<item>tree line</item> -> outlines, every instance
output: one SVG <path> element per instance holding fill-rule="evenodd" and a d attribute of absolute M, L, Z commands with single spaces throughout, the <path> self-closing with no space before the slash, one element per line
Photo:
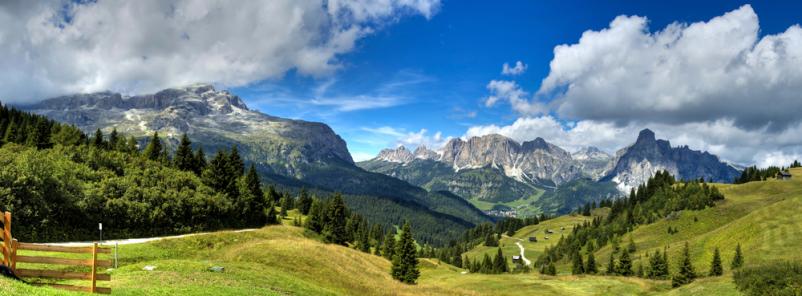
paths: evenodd
<path fill-rule="evenodd" d="M 364 218 L 348 209 L 341 194 L 335 193 L 332 197 L 325 199 L 309 198 L 302 189 L 299 199 L 299 212 L 307 217 L 303 224 L 304 228 L 321 236 L 325 242 L 347 246 L 351 246 L 363 252 L 384 257 L 392 262 L 391 273 L 394 279 L 410 284 L 414 284 L 420 275 L 418 264 L 418 252 L 413 237 L 410 224 L 406 221 L 398 234 L 393 227 L 386 231 L 378 224 L 371 224 Z M 285 207 L 281 206 L 283 212 Z"/>

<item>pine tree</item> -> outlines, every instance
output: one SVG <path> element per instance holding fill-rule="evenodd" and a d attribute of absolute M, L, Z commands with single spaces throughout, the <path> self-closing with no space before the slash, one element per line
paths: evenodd
<path fill-rule="evenodd" d="M 121 148 L 120 145 L 120 137 L 118 132 L 115 127 L 110 134 L 108 143 L 109 149 L 118 150 Z"/>
<path fill-rule="evenodd" d="M 556 276 L 557 274 L 556 267 L 553 262 L 549 262 L 548 266 L 547 267 L 547 274 L 552 276 Z"/>
<path fill-rule="evenodd" d="M 672 287 L 678 287 L 693 282 L 696 277 L 696 275 L 691 262 L 690 250 L 689 249 L 689 245 L 686 241 L 683 253 L 682 258 L 679 264 L 679 269 L 677 273 L 672 278 Z"/>
<path fill-rule="evenodd" d="M 383 248 L 382 254 L 386 259 L 391 260 L 393 259 L 395 252 L 395 245 L 396 241 L 394 233 L 392 231 L 388 231 L 385 237 L 384 242 L 384 250 Z"/>
<path fill-rule="evenodd" d="M 485 252 L 483 259 L 480 269 L 480 272 L 483 273 L 488 274 L 493 272 L 493 267 L 494 265 L 492 260 L 489 255 Z"/>
<path fill-rule="evenodd" d="M 236 201 L 235 206 L 244 216 L 246 222 L 250 225 L 258 225 L 264 222 L 261 215 L 257 214 L 262 211 L 265 203 L 264 195 L 262 191 L 260 181 L 254 167 L 252 165 L 246 176 L 242 180 L 242 192 Z"/>
<path fill-rule="evenodd" d="M 94 137 L 93 138 L 93 146 L 98 148 L 102 149 L 106 147 L 103 134 L 101 130 L 98 128 L 95 133 Z"/>
<path fill-rule="evenodd" d="M 273 203 L 268 203 L 267 207 L 265 209 L 265 224 L 271 225 L 275 224 L 279 224 L 279 222 L 275 208 Z"/>
<path fill-rule="evenodd" d="M 627 251 L 630 253 L 634 253 L 636 250 L 636 246 L 631 235 L 629 237 L 629 242 L 627 247 Z"/>
<path fill-rule="evenodd" d="M 312 198 L 308 195 L 306 190 L 305 188 L 301 188 L 298 198 L 297 207 L 298 208 L 300 213 L 304 215 L 307 215 L 310 209 Z"/>
<path fill-rule="evenodd" d="M 252 164 L 249 169 L 245 177 L 245 181 L 248 192 L 253 195 L 256 201 L 264 201 L 265 197 L 264 198 L 264 193 L 262 189 L 260 180 L 254 165 Z"/>
<path fill-rule="evenodd" d="M 176 168 L 186 171 L 195 171 L 195 160 L 191 146 L 191 142 L 188 137 L 187 134 L 183 134 L 181 138 L 180 143 L 176 151 L 174 160 Z"/>
<path fill-rule="evenodd" d="M 722 263 L 720 255 L 720 252 L 718 247 L 716 247 L 714 251 L 714 255 L 711 263 L 711 267 L 709 275 L 712 276 L 719 276 L 723 275 L 723 270 Z"/>
<path fill-rule="evenodd" d="M 287 216 L 287 211 L 289 210 L 289 206 L 290 202 L 289 201 L 289 197 L 285 197 L 287 196 L 280 198 L 280 211 L 279 216 L 283 218 Z"/>
<path fill-rule="evenodd" d="M 629 276 L 633 275 L 632 265 L 632 261 L 630 257 L 629 252 L 625 251 L 621 253 L 621 254 L 617 268 L 618 273 L 624 276 Z"/>
<path fill-rule="evenodd" d="M 499 247 L 496 255 L 493 261 L 493 273 L 505 273 L 509 271 L 508 268 L 507 262 L 502 252 L 501 248 L 500 249 Z"/>
<path fill-rule="evenodd" d="M 358 236 L 359 240 L 358 245 L 361 251 L 368 253 L 369 253 L 371 247 L 368 232 L 366 228 L 368 226 L 364 226 L 360 232 Z"/>
<path fill-rule="evenodd" d="M 635 274 L 638 277 L 643 277 L 644 275 L 644 270 L 642 261 L 639 261 L 638 267 L 637 268 Z"/>
<path fill-rule="evenodd" d="M 312 202 L 305 225 L 305 228 L 310 230 L 316 233 L 321 233 L 323 228 L 322 205 L 319 199 L 314 199 Z M 272 204 L 272 202 L 269 198 L 267 202 Z"/>
<path fill-rule="evenodd" d="M 154 132 L 154 133 L 145 149 L 143 153 L 146 158 L 152 160 L 159 160 L 162 150 L 162 145 L 159 137 L 158 132 Z"/>
<path fill-rule="evenodd" d="M 573 257 L 572 274 L 576 275 L 585 273 L 584 262 L 583 262 L 581 254 L 577 251 L 575 251 Z"/>
<path fill-rule="evenodd" d="M 15 142 L 15 140 L 19 131 L 19 128 L 17 124 L 13 119 L 6 128 L 5 133 L 3 137 L 3 143 L 11 143 Z"/>
<path fill-rule="evenodd" d="M 330 243 L 345 245 L 348 237 L 346 229 L 347 210 L 341 195 L 337 192 L 332 199 L 325 218 L 326 222 L 323 228 L 323 234 L 326 241 Z"/>
<path fill-rule="evenodd" d="M 668 275 L 668 266 L 664 256 L 663 256 L 658 249 L 653 255 L 649 257 L 649 269 L 647 275 L 649 278 L 656 279 L 665 279 Z"/>
<path fill-rule="evenodd" d="M 494 247 L 498 246 L 498 242 L 495 237 L 492 233 L 488 233 L 485 239 L 484 245 L 487 246 Z"/>
<path fill-rule="evenodd" d="M 586 263 L 585 272 L 589 274 L 594 274 L 598 273 L 598 269 L 593 252 L 588 253 L 588 258 Z"/>
<path fill-rule="evenodd" d="M 237 146 L 233 145 L 229 154 L 228 164 L 229 166 L 230 172 L 233 176 L 238 177 L 243 176 L 244 167 L 244 163 L 242 159 L 239 154 Z"/>
<path fill-rule="evenodd" d="M 738 243 L 736 247 L 735 254 L 733 258 L 731 263 L 731 267 L 733 270 L 742 267 L 744 262 L 743 255 L 741 251 L 740 243 Z"/>
<path fill-rule="evenodd" d="M 270 185 L 269 187 L 268 185 L 268 190 L 266 198 L 271 201 L 276 202 L 278 202 L 281 197 L 281 196 L 276 190 L 274 186 Z"/>
<path fill-rule="evenodd" d="M 199 147 L 195 154 L 193 158 L 194 160 L 193 168 L 192 170 L 196 175 L 200 176 L 207 165 L 206 157 L 202 147 Z"/>
<path fill-rule="evenodd" d="M 210 162 L 206 169 L 203 171 L 202 176 L 204 183 L 213 189 L 219 192 L 228 194 L 229 193 L 235 178 L 228 173 L 230 173 L 225 152 L 218 150 L 214 158 Z M 147 148 L 145 154 L 148 155 Z M 230 194 L 228 198 L 233 198 Z M 269 200 L 274 203 L 277 201 Z"/>
<path fill-rule="evenodd" d="M 400 238 L 392 263 L 391 273 L 394 279 L 401 281 L 402 283 L 415 284 L 420 274 L 415 243 L 412 237 L 411 228 L 407 221 L 402 228 L 401 238 Z"/>
<path fill-rule="evenodd" d="M 615 254 L 611 253 L 609 259 L 606 271 L 607 276 L 608 275 L 612 275 L 616 274 L 617 271 L 615 263 L 614 255 Z"/>

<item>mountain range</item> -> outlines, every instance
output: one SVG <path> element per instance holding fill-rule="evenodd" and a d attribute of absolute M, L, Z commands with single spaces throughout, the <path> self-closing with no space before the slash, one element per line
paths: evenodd
<path fill-rule="evenodd" d="M 654 133 L 647 129 L 642 131 L 635 143 L 616 152 L 614 156 L 594 147 L 586 147 L 572 153 L 539 137 L 520 143 L 502 135 L 493 134 L 465 139 L 454 138 L 436 151 L 420 145 L 413 152 L 403 146 L 383 150 L 373 159 L 358 163 L 354 162 L 343 139 L 326 124 L 275 117 L 250 109 L 238 96 L 207 84 L 194 84 L 189 86 L 167 89 L 151 94 L 129 96 L 111 92 L 68 95 L 49 99 L 20 108 L 71 124 L 89 133 L 98 128 L 108 133 L 114 128 L 126 135 L 135 136 L 143 145 L 155 131 L 166 139 L 168 147 L 175 147 L 181 134 L 187 134 L 196 146 L 202 147 L 209 153 L 236 145 L 245 160 L 255 165 L 265 181 L 290 188 L 303 187 L 361 197 L 369 196 L 386 199 L 402 206 L 425 209 L 435 216 L 442 215 L 458 224 L 471 225 L 491 219 L 474 206 L 488 210 L 496 205 L 530 206 L 566 211 L 571 209 L 561 206 L 576 204 L 577 200 L 560 200 L 567 198 L 593 200 L 614 195 L 609 188 L 616 187 L 623 193 L 640 184 L 659 170 L 667 170 L 682 179 L 703 178 L 719 182 L 731 182 L 740 172 L 709 153 L 692 150 L 686 146 L 673 148 L 668 141 L 655 139 Z"/>
<path fill-rule="evenodd" d="M 563 196 L 562 204 L 582 204 L 568 198 L 591 201 L 615 195 L 610 189 L 610 182 L 622 195 L 646 181 L 658 171 L 665 170 L 680 179 L 703 179 L 716 182 L 731 182 L 740 174 L 739 170 L 723 162 L 710 153 L 691 150 L 688 146 L 672 147 L 667 140 L 656 140 L 654 132 L 644 128 L 633 144 L 619 150 L 613 156 L 595 147 L 585 147 L 573 153 L 567 151 L 538 137 L 533 140 L 520 143 L 502 135 L 494 134 L 465 139 L 452 139 L 436 152 L 420 146 L 412 153 L 404 146 L 382 150 L 376 158 L 356 164 L 368 170 L 389 175 L 428 189 L 436 188 L 449 190 L 467 199 L 503 203 L 533 197 L 530 204 L 542 208 L 556 208 L 563 212 L 570 209 L 555 205 L 554 195 Z M 563 186 L 574 190 L 559 190 Z M 537 195 L 540 191 L 546 191 L 543 196 Z M 597 196 L 588 198 L 588 194 Z M 581 191 L 583 195 L 574 194 Z"/>

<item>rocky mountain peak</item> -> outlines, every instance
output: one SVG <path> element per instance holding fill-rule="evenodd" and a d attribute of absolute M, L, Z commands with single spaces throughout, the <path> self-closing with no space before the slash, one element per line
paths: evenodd
<path fill-rule="evenodd" d="M 402 163 L 406 163 L 410 162 L 416 158 L 404 145 L 400 145 L 395 149 L 385 149 L 380 152 L 376 159 L 389 162 Z"/>
<path fill-rule="evenodd" d="M 653 143 L 656 141 L 656 137 L 654 132 L 647 128 L 640 131 L 638 137 L 636 141 L 636 145 L 638 144 Z"/>
<path fill-rule="evenodd" d="M 433 160 L 439 158 L 439 154 L 436 152 L 427 148 L 425 145 L 420 145 L 414 150 L 413 154 L 416 159 L 429 159 Z"/>

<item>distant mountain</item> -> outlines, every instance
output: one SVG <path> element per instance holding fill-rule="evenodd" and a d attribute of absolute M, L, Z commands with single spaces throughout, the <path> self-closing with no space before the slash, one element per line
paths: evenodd
<path fill-rule="evenodd" d="M 519 143 L 509 138 L 496 134 L 492 134 L 479 137 L 473 137 L 465 141 L 459 138 L 450 140 L 442 149 L 442 155 L 440 161 L 450 164 L 457 171 L 465 169 L 478 168 L 489 166 L 502 172 L 507 176 L 528 184 L 552 187 L 577 178 L 581 175 L 580 167 L 575 163 L 568 152 L 557 146 L 549 143 L 539 137 L 531 141 Z"/>
<path fill-rule="evenodd" d="M 72 95 L 54 98 L 21 108 L 64 122 L 73 124 L 91 135 L 98 128 L 107 133 L 114 128 L 127 136 L 136 136 L 142 145 L 155 130 L 166 140 L 169 147 L 175 147 L 181 134 L 187 133 L 196 146 L 202 146 L 209 157 L 218 149 L 227 149 L 236 144 L 245 161 L 255 164 L 265 182 L 296 189 L 302 187 L 330 192 L 341 192 L 354 197 L 346 199 L 356 204 L 348 204 L 364 215 L 400 224 L 411 213 L 427 216 L 416 219 L 433 225 L 419 227 L 450 225 L 452 234 L 478 223 L 489 222 L 490 218 L 461 198 L 448 194 L 427 191 L 403 181 L 381 174 L 365 171 L 355 165 L 344 141 L 327 124 L 280 118 L 249 109 L 240 98 L 226 91 L 219 91 L 206 84 L 197 84 L 184 87 L 167 89 L 154 94 L 127 96 L 111 92 Z M 402 207 L 406 209 L 377 209 L 381 203 L 381 207 Z M 432 239 L 446 240 L 431 233 Z M 422 149 L 419 153 L 423 158 L 428 152 Z"/>
<path fill-rule="evenodd" d="M 709 153 L 692 150 L 687 146 L 677 147 L 671 147 L 670 142 L 665 140 L 656 140 L 654 132 L 648 129 L 644 129 L 640 133 L 635 143 L 618 151 L 605 171 L 602 181 L 612 181 L 618 184 L 618 188 L 624 192 L 643 183 L 660 170 L 667 170 L 678 179 L 688 180 L 702 178 L 716 182 L 730 183 L 740 174 L 738 170 L 732 166 L 720 161 L 718 157 Z"/>
<path fill-rule="evenodd" d="M 595 147 L 587 146 L 572 154 L 572 158 L 579 164 L 581 171 L 587 176 L 593 179 L 599 179 L 602 175 L 613 157 L 609 154 Z"/>

